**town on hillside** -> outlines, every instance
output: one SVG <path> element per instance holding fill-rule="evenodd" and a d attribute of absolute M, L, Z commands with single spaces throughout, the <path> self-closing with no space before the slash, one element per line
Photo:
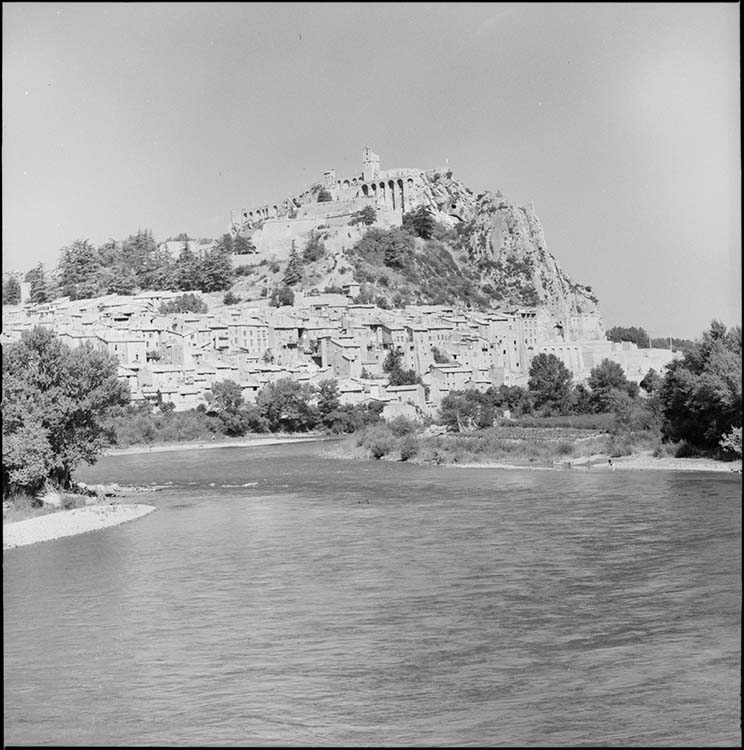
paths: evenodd
<path fill-rule="evenodd" d="M 39 326 L 52 330 L 71 348 L 88 343 L 113 355 L 119 362 L 118 377 L 128 384 L 133 403 L 172 403 L 176 410 L 188 410 L 203 404 L 213 384 L 227 379 L 239 384 L 246 401 L 251 402 L 262 387 L 283 377 L 314 385 L 325 379 L 337 379 L 341 403 L 384 402 L 383 416 L 389 420 L 400 415 L 415 418 L 434 413 L 449 391 L 505 385 L 526 385 L 532 358 L 541 353 L 555 354 L 572 372 L 576 383 L 585 380 L 593 368 L 606 358 L 622 365 L 628 379 L 639 382 L 652 367 L 658 371 L 678 354 L 662 349 L 640 349 L 631 342 L 614 343 L 602 338 L 581 340 L 557 330 L 546 308 L 516 308 L 482 312 L 457 310 L 446 305 L 419 305 L 393 310 L 353 302 L 355 284 L 350 284 L 343 294 L 306 295 L 297 291 L 293 306 L 272 307 L 265 301 L 215 307 L 207 313 L 159 314 L 159 305 L 179 296 L 177 292 L 143 292 L 132 296 L 114 295 L 74 301 L 63 297 L 44 304 L 3 305 L 3 342 L 18 340 L 24 330 Z M 421 383 L 392 386 L 383 365 L 390 351 L 401 352 L 401 366 L 420 375 Z"/>
<path fill-rule="evenodd" d="M 342 404 L 384 403 L 383 417 L 432 415 L 451 391 L 527 384 L 531 361 L 538 353 L 554 354 L 581 383 L 604 358 L 621 364 L 628 379 L 639 383 L 650 369 L 660 370 L 678 354 L 666 349 L 640 349 L 632 342 L 608 342 L 596 299 L 589 288 L 571 282 L 548 252 L 534 208 L 517 208 L 498 193 L 475 196 L 447 169 L 381 169 L 379 155 L 364 147 L 360 173 L 338 178 L 333 170 L 325 171 L 321 181 L 286 201 L 231 213 L 230 234 L 243 239 L 250 251 L 230 255 L 234 269 L 250 262 L 256 270 L 275 266 L 299 244 L 324 229 L 324 276 L 315 271 L 327 291 L 298 283 L 288 305 L 269 300 L 267 274 L 245 287 L 249 294 L 236 304 L 226 304 L 220 295 L 194 292 L 208 312 L 163 313 L 163 305 L 180 297 L 176 290 L 151 290 L 81 299 L 67 297 L 31 304 L 28 281 L 20 284 L 19 303 L 2 305 L 2 341 L 18 340 L 24 330 L 37 326 L 53 329 L 70 348 L 88 343 L 113 355 L 119 361 L 118 376 L 128 384 L 133 403 L 172 404 L 176 410 L 189 410 L 207 402 L 212 384 L 228 379 L 239 384 L 248 403 L 265 384 L 285 377 L 314 385 L 325 379 L 337 379 Z M 480 256 L 488 267 L 518 268 L 498 278 L 519 283 L 538 304 L 492 299 L 490 308 L 477 310 L 457 299 L 450 304 L 383 305 L 361 300 L 359 281 L 349 279 L 348 244 L 363 237 L 372 221 L 361 224 L 353 218 L 370 210 L 375 227 L 401 227 L 407 212 L 423 208 L 440 227 L 475 226 L 470 250 L 463 251 L 464 265 Z M 392 385 L 384 364 L 392 351 L 417 382 Z M 424 254 L 429 246 L 417 238 Z"/>

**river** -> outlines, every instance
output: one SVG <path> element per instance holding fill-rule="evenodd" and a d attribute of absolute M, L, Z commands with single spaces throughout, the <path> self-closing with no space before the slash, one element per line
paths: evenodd
<path fill-rule="evenodd" d="M 454 468 L 322 458 L 322 442 L 292 445 L 111 456 L 77 473 L 80 481 L 167 485 L 166 489 L 142 497 L 159 510 L 135 522 L 93 533 L 3 552 L 5 744 L 196 745 L 657 745 L 740 745 L 741 476 L 690 472 L 567 472 Z"/>

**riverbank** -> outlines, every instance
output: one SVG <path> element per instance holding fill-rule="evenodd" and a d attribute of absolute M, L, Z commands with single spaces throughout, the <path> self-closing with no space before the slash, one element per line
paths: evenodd
<path fill-rule="evenodd" d="M 49 513 L 25 520 L 3 524 L 3 550 L 99 530 L 137 519 L 157 509 L 154 506 L 143 504 L 113 504 L 94 505 Z"/>
<path fill-rule="evenodd" d="M 486 468 L 548 470 L 609 471 L 622 470 L 649 471 L 659 470 L 668 471 L 690 471 L 724 473 L 742 473 L 742 460 L 726 462 L 708 458 L 694 458 L 656 457 L 646 454 L 637 454 L 629 456 L 612 458 L 606 455 L 596 455 L 556 462 L 551 465 L 537 465 L 529 463 L 474 462 L 462 463 L 452 463 L 446 465 L 458 468 Z"/>
<path fill-rule="evenodd" d="M 264 437 L 259 436 L 248 438 L 237 438 L 230 440 L 191 441 L 154 444 L 140 444 L 129 446 L 125 448 L 111 448 L 105 451 L 103 455 L 124 455 L 163 452 L 187 450 L 200 450 L 214 448 L 237 447 L 254 447 L 321 440 L 326 436 L 322 434 L 311 433 L 303 436 L 277 435 L 268 435 Z"/>

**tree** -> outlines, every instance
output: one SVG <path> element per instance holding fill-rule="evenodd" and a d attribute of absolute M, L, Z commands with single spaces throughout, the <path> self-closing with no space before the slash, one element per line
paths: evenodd
<path fill-rule="evenodd" d="M 50 290 L 50 285 L 45 274 L 43 264 L 39 262 L 35 267 L 28 271 L 25 277 L 25 281 L 30 283 L 29 297 L 29 301 L 34 304 L 38 304 L 50 301 L 53 298 Z"/>
<path fill-rule="evenodd" d="M 222 291 L 229 288 L 233 282 L 235 275 L 228 252 L 219 248 L 212 248 L 205 253 L 203 259 L 197 265 L 197 288 L 207 292 Z"/>
<path fill-rule="evenodd" d="M 435 363 L 442 364 L 446 364 L 451 362 L 450 358 L 446 351 L 441 350 L 437 347 L 433 345 L 432 350 L 433 359 Z"/>
<path fill-rule="evenodd" d="M 324 256 L 325 252 L 325 247 L 321 236 L 318 232 L 312 231 L 302 254 L 302 260 L 306 262 L 313 262 L 318 260 Z"/>
<path fill-rule="evenodd" d="M 732 428 L 730 433 L 723 435 L 719 443 L 724 452 L 732 455 L 736 458 L 742 458 L 742 426 Z"/>
<path fill-rule="evenodd" d="M 375 208 L 371 205 L 367 205 L 359 211 L 355 212 L 349 222 L 351 226 L 361 223 L 367 226 L 370 226 L 375 223 L 377 216 Z"/>
<path fill-rule="evenodd" d="M 105 423 L 110 411 L 129 402 L 128 386 L 117 379 L 118 363 L 114 358 L 87 345 L 70 350 L 50 331 L 38 327 L 22 333 L 21 341 L 6 345 L 3 350 L 2 415 L 4 488 L 6 493 L 16 491 L 35 491 L 43 474 L 64 488 L 70 487 L 72 473 L 81 461 L 94 463 L 104 448 L 111 444 L 114 435 Z"/>
<path fill-rule="evenodd" d="M 696 347 L 696 343 L 689 339 L 670 337 L 660 337 L 651 339 L 651 344 L 652 348 L 670 349 L 673 351 L 680 351 L 684 353 L 691 351 Z"/>
<path fill-rule="evenodd" d="M 663 384 L 659 392 L 664 420 L 662 430 L 663 438 L 677 442 L 683 440 L 701 449 L 713 449 L 718 446 L 721 436 L 742 425 L 742 398 L 741 329 L 738 325 L 727 332 L 726 325 L 714 320 L 698 345 L 680 360 L 675 360 L 668 365 Z"/>
<path fill-rule="evenodd" d="M 21 303 L 21 291 L 20 284 L 16 275 L 11 273 L 3 284 L 2 293 L 2 305 L 15 305 Z"/>
<path fill-rule="evenodd" d="M 184 242 L 177 261 L 175 269 L 175 280 L 177 288 L 182 291 L 198 290 L 200 287 L 200 274 L 199 261 L 197 257 L 191 249 L 188 242 Z"/>
<path fill-rule="evenodd" d="M 407 263 L 413 251 L 413 241 L 411 236 L 403 230 L 396 228 L 392 228 L 383 236 L 383 261 L 385 265 L 394 268 L 403 268 Z"/>
<path fill-rule="evenodd" d="M 616 326 L 609 329 L 606 333 L 606 337 L 609 341 L 616 342 L 621 342 L 625 341 L 635 343 L 640 348 L 649 348 L 651 344 L 651 340 L 649 335 L 646 330 L 641 327 L 626 327 Z"/>
<path fill-rule="evenodd" d="M 422 205 L 402 216 L 402 228 L 411 234 L 426 239 L 432 238 L 436 223 L 429 207 Z"/>
<path fill-rule="evenodd" d="M 256 247 L 250 239 L 238 234 L 232 239 L 232 247 L 227 251 L 237 255 L 251 254 L 256 252 Z"/>
<path fill-rule="evenodd" d="M 163 303 L 161 303 L 158 310 L 159 314 L 164 315 L 183 313 L 193 313 L 202 314 L 208 311 L 207 305 L 200 297 L 192 293 L 187 293 Z"/>
<path fill-rule="evenodd" d="M 652 368 L 651 367 L 639 384 L 640 388 L 650 395 L 657 393 L 660 389 L 663 382 L 663 377 Z"/>
<path fill-rule="evenodd" d="M 383 370 L 388 373 L 388 379 L 389 385 L 393 386 L 417 384 L 422 382 L 420 376 L 417 376 L 413 369 L 404 370 L 402 367 L 403 353 L 400 349 L 391 349 L 383 362 Z"/>
<path fill-rule="evenodd" d="M 68 296 L 73 300 L 93 298 L 99 295 L 101 291 L 98 281 L 101 268 L 97 253 L 88 240 L 76 240 L 69 246 L 62 249 L 58 269 L 59 286 L 62 296 Z"/>
<path fill-rule="evenodd" d="M 285 285 L 285 286 L 273 290 L 270 299 L 269 303 L 271 307 L 292 306 L 294 303 L 294 293 L 290 287 Z"/>
<path fill-rule="evenodd" d="M 534 357 L 530 366 L 528 388 L 533 397 L 534 406 L 547 416 L 564 413 L 568 410 L 570 399 L 572 374 L 555 354 L 541 353 Z"/>
<path fill-rule="evenodd" d="M 225 433 L 232 436 L 238 436 L 244 434 L 246 426 L 241 413 L 244 403 L 241 387 L 235 382 L 227 379 L 213 384 L 207 396 L 208 402 L 221 421 Z"/>
<path fill-rule="evenodd" d="M 571 394 L 571 402 L 570 406 L 571 410 L 574 414 L 586 414 L 593 413 L 594 409 L 591 396 L 591 391 L 582 383 L 578 383 L 573 387 Z"/>
<path fill-rule="evenodd" d="M 337 412 L 340 406 L 340 402 L 338 384 L 335 379 L 322 380 L 318 385 L 317 396 L 317 401 L 318 415 L 321 422 L 327 427 L 331 427 L 337 416 Z"/>
<path fill-rule="evenodd" d="M 503 383 L 498 390 L 502 408 L 507 409 L 515 416 L 530 414 L 532 411 L 532 403 L 530 391 L 520 386 L 509 386 Z"/>
<path fill-rule="evenodd" d="M 283 278 L 283 282 L 285 286 L 291 286 L 296 284 L 302 280 L 302 267 L 301 262 L 296 250 L 295 244 L 293 239 L 290 255 Z"/>
<path fill-rule="evenodd" d="M 636 384 L 628 381 L 621 364 L 605 358 L 601 363 L 592 369 L 586 382 L 591 390 L 592 403 L 596 412 L 606 412 L 612 410 L 613 397 L 617 391 L 624 392 L 632 396 L 637 394 L 638 388 Z"/>
<path fill-rule="evenodd" d="M 452 391 L 443 398 L 439 410 L 438 421 L 452 430 L 459 431 L 481 427 L 490 427 L 493 423 L 495 413 L 493 400 L 488 396 L 474 389 L 470 389 L 463 391 Z"/>
<path fill-rule="evenodd" d="M 224 251 L 229 254 L 234 252 L 234 240 L 233 236 L 229 233 L 225 233 L 218 241 L 217 246 Z M 240 235 L 236 235 L 236 239 L 237 237 Z"/>
<path fill-rule="evenodd" d="M 231 291 L 228 291 L 223 298 L 223 304 L 228 305 L 233 305 L 239 303 L 242 299 Z"/>
<path fill-rule="evenodd" d="M 266 420 L 271 431 L 286 431 L 291 432 L 306 431 L 315 427 L 318 422 L 318 411 L 310 404 L 314 391 L 313 387 L 307 384 L 302 384 L 289 378 L 282 378 L 263 387 L 256 396 L 256 404 L 261 414 Z"/>

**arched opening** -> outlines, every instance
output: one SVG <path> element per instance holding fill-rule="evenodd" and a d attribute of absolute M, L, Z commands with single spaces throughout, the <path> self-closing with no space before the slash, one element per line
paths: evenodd
<path fill-rule="evenodd" d="M 362 192 L 365 197 L 368 197 L 369 195 L 369 189 L 367 185 L 366 184 L 362 184 Z"/>
<path fill-rule="evenodd" d="M 396 207 L 395 190 L 395 184 L 393 180 L 388 181 L 388 186 L 391 198 L 393 211 Z"/>
<path fill-rule="evenodd" d="M 350 187 L 350 183 L 349 180 L 345 180 L 343 183 L 343 185 L 345 188 L 349 188 Z"/>
<path fill-rule="evenodd" d="M 403 180 L 399 178 L 398 182 L 400 198 L 400 202 L 401 212 L 404 213 L 405 211 L 405 204 L 404 191 Z"/>

